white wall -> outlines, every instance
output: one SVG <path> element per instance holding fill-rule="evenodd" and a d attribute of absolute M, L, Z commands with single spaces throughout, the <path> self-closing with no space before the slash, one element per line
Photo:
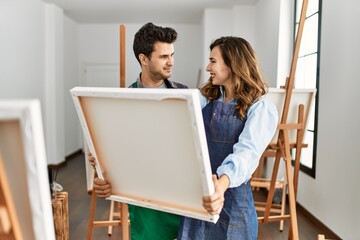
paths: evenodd
<path fill-rule="evenodd" d="M 201 75 L 202 83 L 206 82 L 209 78 L 209 74 L 205 70 L 209 62 L 209 57 L 210 51 L 209 47 L 212 42 L 218 38 L 222 36 L 227 36 L 232 34 L 232 13 L 231 9 L 206 9 L 203 15 L 202 24 L 202 34 L 203 32 L 202 41 L 202 46 L 201 44 L 202 50 L 201 52 L 202 56 L 202 70 Z"/>
<path fill-rule="evenodd" d="M 64 99 L 64 117 L 65 115 L 64 123 L 65 127 L 64 131 L 65 135 L 65 154 L 66 156 L 80 149 L 83 145 L 83 141 L 81 137 L 81 133 L 79 121 L 69 90 L 74 87 L 79 85 L 79 80 L 80 76 L 79 69 L 78 38 L 78 24 L 69 18 L 65 16 L 64 19 L 64 85 L 64 89 L 63 93 Z"/>
<path fill-rule="evenodd" d="M 360 121 L 360 96 L 359 92 L 360 86 L 360 74 L 359 61 L 360 49 L 359 45 L 360 39 L 359 17 L 360 9 L 360 2 L 356 0 L 347 0 L 343 1 L 323 1 L 323 10 L 321 36 L 320 77 L 319 106 L 318 141 L 316 169 L 316 180 L 303 174 L 300 175 L 298 201 L 315 216 L 324 223 L 342 238 L 352 240 L 359 239 L 360 233 L 360 222 L 359 218 L 360 212 L 360 191 L 358 178 L 360 170 L 360 129 L 358 125 Z"/>
<path fill-rule="evenodd" d="M 95 24 L 80 24 L 78 28 L 79 30 L 79 51 L 80 67 L 89 64 L 119 64 L 119 31 L 120 24 L 107 24 L 103 25 Z M 178 38 L 174 45 L 175 47 L 175 63 L 171 79 L 185 84 L 191 87 L 195 87 L 197 78 L 198 70 L 200 67 L 201 57 L 200 53 L 201 39 L 200 25 L 192 24 L 171 24 L 153 23 L 159 25 L 173 27 L 178 33 Z M 140 72 L 140 66 L 135 57 L 132 48 L 134 35 L 143 24 L 125 24 L 126 28 L 126 85 L 128 86 L 136 80 Z"/>
<path fill-rule="evenodd" d="M 259 0 L 256 6 L 255 35 L 256 42 L 256 46 L 254 46 L 256 52 L 259 60 L 260 66 L 263 72 L 263 76 L 268 84 L 274 88 L 278 79 L 277 73 L 278 59 L 277 57 L 279 44 L 278 45 L 279 37 L 280 11 L 280 0 L 274 0 L 270 1 L 264 0 Z"/>
<path fill-rule="evenodd" d="M 263 75 L 264 78 L 270 86 L 275 87 L 277 83 L 278 70 L 277 72 L 278 62 L 277 54 L 279 42 L 278 44 L 280 16 L 280 0 L 273 1 L 259 0 L 256 5 L 244 5 L 235 6 L 231 9 L 206 9 L 203 15 L 202 25 L 203 31 L 203 43 L 202 47 L 203 51 L 203 60 L 202 82 L 205 82 L 209 76 L 205 69 L 208 63 L 209 51 L 209 47 L 212 41 L 221 36 L 238 36 L 247 40 L 252 46 L 256 52 Z"/>
<path fill-rule="evenodd" d="M 277 66 L 277 77 L 276 81 L 271 84 L 272 87 L 277 87 L 284 86 L 286 79 L 290 74 L 290 70 L 293 53 L 293 42 L 291 41 L 293 34 L 293 22 L 294 4 L 292 1 L 284 0 L 280 0 L 279 21 L 279 25 L 278 44 L 277 49 L 278 47 L 277 61 L 278 65 Z"/>
<path fill-rule="evenodd" d="M 255 33 L 256 33 L 256 7 L 251 5 L 247 6 L 243 6 L 236 6 L 232 9 L 233 21 L 233 26 L 232 33 L 233 35 L 241 37 L 245 39 L 251 44 L 254 49 L 257 49 L 256 37 Z"/>
<path fill-rule="evenodd" d="M 63 92 L 64 84 L 64 70 L 63 65 L 64 61 L 63 57 L 64 43 L 63 22 L 64 15 L 62 9 L 53 4 L 44 4 L 44 15 L 45 29 L 44 33 L 45 37 L 45 42 L 44 46 L 45 50 L 45 61 L 44 65 L 45 79 L 45 100 L 42 104 L 44 105 L 46 114 L 45 117 L 45 126 L 44 128 L 47 151 L 48 161 L 49 164 L 58 164 L 64 161 L 65 152 L 64 109 L 64 96 Z"/>
<path fill-rule="evenodd" d="M 45 15 L 45 8 L 43 3 L 38 0 L 25 1 L 17 0 L 12 1 L 0 1 L 0 40 L 0 98 L 19 99 L 26 99 L 35 98 L 40 100 L 42 109 L 42 119 L 44 123 L 45 144 L 48 146 L 49 141 L 55 139 L 46 132 L 46 125 L 49 125 L 47 107 L 53 103 L 49 102 L 46 106 L 46 98 L 45 55 Z M 47 147 L 47 160 L 56 158 L 49 153 L 49 149 Z"/>
<path fill-rule="evenodd" d="M 0 1 L 0 92 L 0 98 L 38 98 L 43 103 L 45 98 L 44 93 L 44 47 L 43 49 L 44 42 L 43 33 L 44 35 L 43 6 L 39 0 L 24 1 L 16 0 L 11 1 Z M 44 106 L 42 105 L 43 117 L 44 115 Z"/>
<path fill-rule="evenodd" d="M 174 28 L 178 33 L 178 38 L 174 45 L 175 47 L 175 63 L 173 73 L 171 79 L 186 84 L 190 88 L 196 88 L 198 73 L 202 67 L 201 62 L 202 64 L 202 35 L 201 28 L 200 24 L 163 24 L 163 26 L 170 26 Z"/>
<path fill-rule="evenodd" d="M 64 160 L 64 135 L 63 82 L 63 59 L 62 54 L 63 48 L 62 17 L 63 15 L 62 10 L 53 5 L 44 4 L 41 0 L 13 0 L 11 1 L 0 1 L 0 65 L 0 98 L 21 99 L 36 98 L 40 100 L 41 104 L 48 164 L 58 164 Z"/>

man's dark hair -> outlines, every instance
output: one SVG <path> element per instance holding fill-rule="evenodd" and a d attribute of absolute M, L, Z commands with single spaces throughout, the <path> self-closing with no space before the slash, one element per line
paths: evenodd
<path fill-rule="evenodd" d="M 133 45 L 133 50 L 136 58 L 141 65 L 139 58 L 139 54 L 143 54 L 148 57 L 150 57 L 150 55 L 154 50 L 154 45 L 156 42 L 173 43 L 177 38 L 177 32 L 173 28 L 157 26 L 150 22 L 141 27 L 135 35 Z"/>

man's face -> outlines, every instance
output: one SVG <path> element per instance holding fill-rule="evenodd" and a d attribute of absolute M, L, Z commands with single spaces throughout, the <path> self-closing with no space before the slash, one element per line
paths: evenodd
<path fill-rule="evenodd" d="M 154 80 L 162 80 L 170 77 L 172 73 L 172 69 L 174 62 L 174 47 L 172 43 L 168 43 L 158 42 L 154 44 L 154 50 L 151 54 L 148 60 L 148 62 L 146 70 L 147 70 Z"/>

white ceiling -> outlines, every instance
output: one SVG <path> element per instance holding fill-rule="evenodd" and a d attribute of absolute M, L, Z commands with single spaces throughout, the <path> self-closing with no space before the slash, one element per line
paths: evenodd
<path fill-rule="evenodd" d="M 239 5 L 250 5 L 254 4 L 259 0 L 172 0 L 90 0 L 42 0 L 45 2 L 53 3 L 64 9 L 64 13 L 76 22 L 83 23 L 143 23 L 151 21 L 157 23 L 200 23 L 202 15 L 203 9 L 208 8 L 219 8 L 230 9 L 234 6 Z"/>

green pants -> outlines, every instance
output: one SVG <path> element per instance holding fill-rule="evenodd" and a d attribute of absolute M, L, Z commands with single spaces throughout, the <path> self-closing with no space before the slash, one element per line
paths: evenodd
<path fill-rule="evenodd" d="M 146 208 L 129 205 L 130 222 L 131 230 L 131 240 L 172 240 L 176 239 L 180 222 L 180 216 L 164 212 L 154 210 Z"/>

